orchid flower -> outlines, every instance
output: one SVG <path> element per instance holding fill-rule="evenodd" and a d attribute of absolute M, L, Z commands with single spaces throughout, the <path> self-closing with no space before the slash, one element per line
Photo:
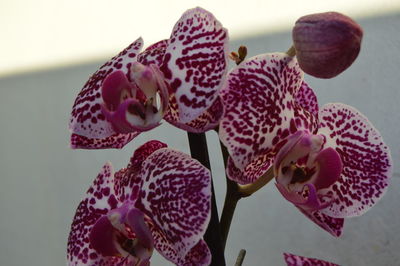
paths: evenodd
<path fill-rule="evenodd" d="M 225 111 L 224 116 L 220 123 L 219 132 L 220 139 L 227 148 L 230 155 L 228 159 L 227 176 L 232 180 L 242 184 L 254 183 L 272 164 L 274 156 L 282 145 L 282 141 L 292 134 L 299 130 L 308 130 L 314 133 L 318 127 L 316 114 L 318 109 L 317 99 L 314 93 L 303 80 L 303 74 L 298 65 L 297 60 L 283 53 L 263 54 L 245 60 L 228 74 L 227 82 L 221 90 Z"/>
<path fill-rule="evenodd" d="M 275 156 L 274 167 L 277 188 L 285 198 L 296 206 L 310 219 L 334 236 L 340 236 L 344 222 L 343 218 L 352 217 L 361 215 L 371 208 L 386 192 L 392 172 L 392 161 L 389 149 L 383 141 L 382 137 L 366 117 L 354 108 L 340 103 L 326 104 L 319 112 L 319 128 L 317 134 L 312 134 L 306 131 L 299 131 L 289 137 L 286 143 Z"/>
<path fill-rule="evenodd" d="M 310 219 L 334 236 L 340 236 L 345 218 L 361 215 L 374 205 L 385 194 L 391 174 L 392 163 L 390 153 L 381 136 L 365 116 L 352 107 L 342 104 L 327 104 L 319 111 L 314 96 L 307 102 L 307 95 L 313 95 L 312 90 L 306 86 L 302 80 L 303 74 L 298 66 L 296 58 L 281 54 L 268 54 L 255 57 L 245 61 L 229 74 L 227 85 L 222 91 L 226 112 L 220 127 L 220 139 L 227 147 L 230 155 L 227 168 L 227 174 L 229 178 L 242 184 L 252 183 L 269 168 L 273 166 L 277 187 L 283 196 L 297 207 Z"/>
<path fill-rule="evenodd" d="M 110 163 L 105 164 L 89 189 L 86 196 L 79 205 L 72 224 L 68 242 L 67 258 L 69 265 L 149 265 L 151 256 L 155 247 L 166 259 L 178 265 L 208 265 L 211 260 L 210 251 L 202 238 L 210 218 L 211 192 L 211 178 L 209 170 L 186 154 L 166 148 L 166 144 L 158 141 L 149 141 L 135 151 L 128 167 L 115 173 Z"/>
<path fill-rule="evenodd" d="M 185 12 L 174 27 L 170 38 L 153 44 L 140 54 L 143 41 L 140 37 L 124 50 L 102 66 L 89 79 L 75 100 L 70 121 L 71 139 L 72 148 L 96 149 L 101 148 L 121 148 L 141 132 L 149 130 L 159 125 L 162 118 L 181 129 L 196 133 L 203 132 L 215 128 L 218 124 L 223 112 L 222 102 L 219 96 L 219 90 L 225 80 L 227 69 L 228 32 L 210 12 L 198 7 Z"/>
<path fill-rule="evenodd" d="M 337 264 L 326 261 L 313 258 L 309 258 L 292 254 L 288 253 L 284 253 L 284 257 L 285 261 L 287 264 L 287 266 L 340 266 Z"/>

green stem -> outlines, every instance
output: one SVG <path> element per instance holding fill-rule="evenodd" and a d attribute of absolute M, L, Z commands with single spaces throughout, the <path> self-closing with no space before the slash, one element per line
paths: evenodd
<path fill-rule="evenodd" d="M 246 254 L 246 250 L 242 249 L 241 249 L 237 258 L 236 263 L 235 261 L 235 266 L 240 266 L 242 265 Z"/>
<path fill-rule="evenodd" d="M 294 57 L 296 54 L 296 50 L 293 45 L 292 45 L 286 53 L 287 54 L 292 57 Z"/>
<path fill-rule="evenodd" d="M 262 176 L 253 183 L 245 185 L 238 185 L 238 191 L 242 198 L 243 197 L 247 197 L 251 195 L 260 189 L 268 183 L 274 178 L 274 174 L 273 167 L 270 167 Z"/>
<path fill-rule="evenodd" d="M 211 216 L 209 224 L 205 233 L 204 238 L 210 250 L 212 256 L 212 260 L 210 266 L 226 266 L 225 262 L 224 251 L 222 244 L 220 226 L 218 219 L 218 214 L 213 184 L 211 179 L 211 190 L 212 194 L 211 201 Z M 211 171 L 211 169 L 207 145 L 207 142 L 205 133 L 201 133 L 197 134 L 188 132 L 187 134 L 188 136 L 190 149 L 192 157 L 197 160 Z"/>
<path fill-rule="evenodd" d="M 227 240 L 231 224 L 233 217 L 237 204 L 241 197 L 240 196 L 237 192 L 237 184 L 227 178 L 226 180 L 227 182 L 227 190 L 225 198 L 224 205 L 221 216 L 220 223 L 221 232 L 222 244 L 224 251 L 225 249 Z"/>
<path fill-rule="evenodd" d="M 223 249 L 225 250 L 227 240 L 231 224 L 238 201 L 242 198 L 247 197 L 251 195 L 260 189 L 273 179 L 274 176 L 273 171 L 273 167 L 270 167 L 264 175 L 261 176 L 258 180 L 251 184 L 245 185 L 239 185 L 235 182 L 226 177 L 227 189 L 223 208 L 220 221 L 220 225 L 222 242 Z M 224 162 L 225 170 L 227 165 L 227 161 L 229 154 L 226 147 L 221 143 L 220 144 L 221 148 Z"/>
<path fill-rule="evenodd" d="M 227 178 L 226 179 L 227 188 L 226 192 L 224 204 L 221 216 L 220 223 L 221 234 L 222 242 L 223 249 L 225 250 L 226 243 L 230 228 L 231 223 L 236 207 L 237 203 L 241 197 L 237 192 L 238 188 L 238 184 Z M 223 158 L 225 169 L 227 165 L 227 161 L 229 154 L 225 146 L 220 142 L 221 151 L 222 151 Z"/>

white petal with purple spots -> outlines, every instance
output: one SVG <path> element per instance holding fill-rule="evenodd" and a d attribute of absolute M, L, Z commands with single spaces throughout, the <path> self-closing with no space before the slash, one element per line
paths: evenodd
<path fill-rule="evenodd" d="M 337 264 L 322 260 L 318 259 L 305 257 L 292 254 L 288 253 L 284 253 L 284 257 L 285 261 L 287 264 L 287 266 L 339 266 Z"/>
<path fill-rule="evenodd" d="M 197 118 L 187 123 L 182 123 L 179 117 L 178 107 L 176 101 L 175 97 L 171 96 L 169 103 L 169 109 L 164 118 L 167 122 L 181 129 L 194 133 L 200 133 L 205 132 L 209 130 L 215 129 L 218 125 L 220 120 L 223 116 L 224 112 L 223 104 L 221 99 L 222 98 L 218 96 L 214 103 Z"/>
<path fill-rule="evenodd" d="M 101 89 L 102 83 L 106 76 L 115 71 L 120 70 L 127 74 L 129 73 L 130 66 L 136 59 L 137 55 L 143 44 L 142 38 L 139 38 L 116 56 L 101 66 L 99 70 L 94 73 L 86 83 L 80 92 L 75 101 L 72 112 L 69 126 L 72 133 L 90 138 L 105 138 L 113 135 L 116 133 L 109 122 L 105 118 L 101 110 L 101 105 L 103 102 L 101 95 Z"/>
<path fill-rule="evenodd" d="M 344 219 L 342 218 L 334 218 L 327 215 L 326 215 L 320 211 L 316 211 L 310 212 L 305 211 L 300 208 L 298 208 L 302 213 L 312 221 L 323 229 L 328 232 L 332 235 L 336 237 L 339 237 L 342 233 L 343 228 L 344 224 Z"/>
<path fill-rule="evenodd" d="M 243 62 L 228 75 L 228 81 L 221 91 L 224 103 L 225 111 L 224 117 L 221 121 L 219 135 L 221 140 L 228 149 L 229 153 L 238 169 L 242 170 L 254 160 L 261 156 L 265 156 L 272 152 L 275 145 L 297 130 L 310 127 L 309 118 L 303 115 L 306 111 L 294 101 L 296 94 L 299 89 L 303 79 L 303 73 L 298 66 L 296 59 L 281 53 L 259 55 Z M 303 114 L 297 118 L 296 114 Z"/>
<path fill-rule="evenodd" d="M 316 116 L 318 116 L 318 112 L 319 108 L 318 104 L 318 100 L 314 92 L 308 85 L 305 81 L 303 81 L 301 86 L 296 95 L 296 101 L 298 104 L 309 112 Z"/>
<path fill-rule="evenodd" d="M 336 103 L 332 104 L 326 104 L 320 111 L 320 126 L 319 133 L 324 134 L 327 138 L 327 145 L 335 149 L 339 154 L 343 163 L 343 170 L 341 176 L 337 182 L 327 189 L 326 194 L 331 195 L 336 199 L 331 206 L 322 211 L 326 214 L 335 217 L 349 217 L 361 215 L 373 206 L 386 192 L 392 172 L 392 161 L 389 149 L 384 142 L 381 135 L 364 115 L 354 108 L 345 104 Z"/>
<path fill-rule="evenodd" d="M 152 220 L 156 226 L 160 228 L 164 233 L 166 238 L 177 252 L 179 257 L 184 257 L 191 248 L 198 243 L 204 234 L 210 218 L 211 179 L 209 170 L 186 154 L 174 150 L 166 149 L 159 149 L 152 154 L 144 161 L 140 175 L 143 179 L 141 199 L 137 204 Z"/>
<path fill-rule="evenodd" d="M 165 51 L 168 45 L 169 41 L 170 40 L 162 40 L 160 41 L 155 43 L 150 46 L 138 55 L 137 60 L 139 62 L 143 64 L 144 65 L 149 66 L 152 64 L 154 64 L 158 66 L 161 66 L 165 53 Z"/>
<path fill-rule="evenodd" d="M 113 183 L 113 169 L 111 164 L 107 163 L 103 167 L 101 172 L 99 173 L 94 182 L 87 192 L 87 196 L 82 200 L 78 208 L 71 226 L 71 231 L 68 240 L 67 254 L 68 264 L 71 265 L 114 265 L 122 260 L 121 258 L 114 258 L 104 257 L 97 253 L 91 246 L 89 240 L 89 232 L 100 217 L 106 214 L 112 209 L 119 207 L 120 205 L 114 194 Z"/>
<path fill-rule="evenodd" d="M 227 31 L 215 17 L 209 12 L 199 7 L 185 12 L 175 26 L 170 38 L 169 44 L 166 50 L 163 64 L 161 69 L 170 85 L 172 93 L 175 93 L 179 111 L 179 116 L 182 123 L 186 123 L 195 119 L 211 106 L 218 96 L 218 91 L 222 85 L 227 71 L 228 35 Z"/>
<path fill-rule="evenodd" d="M 189 266 L 193 266 L 210 265 L 211 261 L 211 254 L 209 249 L 206 243 L 202 238 L 187 254 L 184 259 L 180 260 L 177 264 L 180 265 Z"/>
<path fill-rule="evenodd" d="M 71 134 L 71 149 L 99 149 L 114 148 L 121 149 L 135 137 L 141 133 L 137 132 L 132 132 L 134 133 L 122 134 L 118 133 L 105 138 L 100 139 L 90 138 L 83 136 L 75 134 Z"/>

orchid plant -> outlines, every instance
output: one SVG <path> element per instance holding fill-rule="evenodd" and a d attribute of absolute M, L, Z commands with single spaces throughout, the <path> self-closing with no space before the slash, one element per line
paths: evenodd
<path fill-rule="evenodd" d="M 106 163 L 87 192 L 87 197 L 81 201 L 73 222 L 68 243 L 68 259 L 71 265 L 78 265 L 82 264 L 95 265 L 123 264 L 130 265 L 148 265 L 154 248 L 164 255 L 168 260 L 181 265 L 191 264 L 198 265 L 208 265 L 211 259 L 209 251 L 207 246 L 202 238 L 210 218 L 211 180 L 210 171 L 191 157 L 181 152 L 167 148 L 167 144 L 157 141 L 149 141 L 136 150 L 127 168 L 114 173 L 111 163 Z"/>
<path fill-rule="evenodd" d="M 240 46 L 238 53 L 228 51 L 228 32 L 211 13 L 200 7 L 185 12 L 173 28 L 170 38 L 151 45 L 142 52 L 143 41 L 140 37 L 92 75 L 76 98 L 70 119 L 71 147 L 88 149 L 121 148 L 141 133 L 157 127 L 162 119 L 188 133 L 192 156 L 167 148 L 166 144 L 152 140 L 137 148 L 127 168 L 114 173 L 110 162 L 104 166 L 78 207 L 69 235 L 67 256 L 69 265 L 149 265 L 154 248 L 168 260 L 178 265 L 225 265 L 224 250 L 236 204 L 242 198 L 248 197 L 274 179 L 276 187 L 281 194 L 308 218 L 335 237 L 341 236 L 345 218 L 361 215 L 373 206 L 386 192 L 391 175 L 392 162 L 390 152 L 377 129 L 356 108 L 340 103 L 329 103 L 320 108 L 315 94 L 304 80 L 304 73 L 323 78 L 334 77 L 349 67 L 358 55 L 362 37 L 362 29 L 350 18 L 338 13 L 321 13 L 300 18 L 293 31 L 294 45 L 285 53 L 265 53 L 246 59 L 247 49 Z M 224 207 L 219 221 L 216 208 L 204 131 L 215 130 L 218 134 L 226 168 L 227 190 Z M 284 258 L 288 265 L 331 265 L 335 264 L 285 253 Z M 238 65 L 231 70 L 227 70 L 229 57 Z"/>
<path fill-rule="evenodd" d="M 184 13 L 173 29 L 170 39 L 160 41 L 150 46 L 144 51 L 139 53 L 143 45 L 143 40 L 139 38 L 116 56 L 104 64 L 86 83 L 76 99 L 73 108 L 70 123 L 72 148 L 98 149 L 103 148 L 121 148 L 140 133 L 151 129 L 159 125 L 162 118 L 177 127 L 195 133 L 203 132 L 215 128 L 223 114 L 223 106 L 218 92 L 224 82 L 227 70 L 228 48 L 228 32 L 211 13 L 201 8 L 195 8 Z"/>

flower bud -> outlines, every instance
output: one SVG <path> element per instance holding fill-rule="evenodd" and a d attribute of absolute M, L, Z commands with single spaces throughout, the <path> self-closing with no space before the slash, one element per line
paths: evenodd
<path fill-rule="evenodd" d="M 363 33 L 362 28 L 352 19 L 342 14 L 335 12 L 326 12 L 304 16 L 297 20 L 292 32 L 294 47 L 296 51 L 296 55 L 300 66 L 304 72 L 315 77 L 322 78 L 331 78 L 336 76 L 349 67 L 358 56 Z"/>

